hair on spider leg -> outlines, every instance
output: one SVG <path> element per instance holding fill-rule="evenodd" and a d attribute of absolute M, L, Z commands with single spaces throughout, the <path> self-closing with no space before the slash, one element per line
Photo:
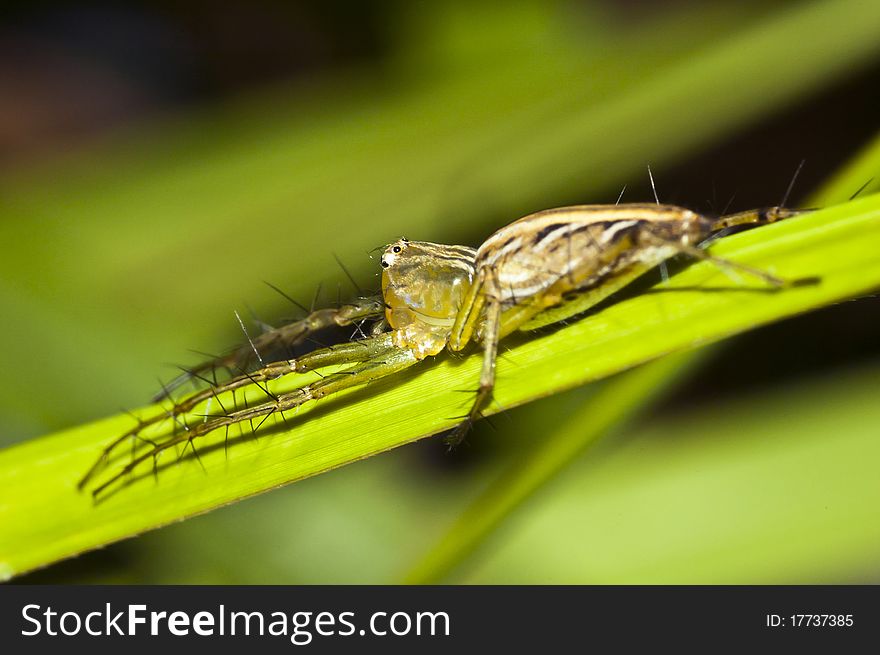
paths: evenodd
<path fill-rule="evenodd" d="M 187 383 L 192 383 L 194 376 L 193 370 L 177 363 L 171 362 L 163 362 L 163 366 L 176 369 L 182 371 L 172 379 L 168 385 L 162 384 L 162 391 L 155 393 L 152 398 L 153 402 L 158 402 L 165 398 L 170 398 L 172 392 Z"/>
<path fill-rule="evenodd" d="M 654 177 L 652 171 L 650 164 L 648 164 L 647 167 L 648 174 L 656 205 L 660 205 L 659 197 L 658 195 Z"/>
<path fill-rule="evenodd" d="M 251 380 L 252 383 L 265 393 L 268 397 L 277 402 L 279 400 L 278 396 L 270 391 L 267 386 L 263 385 L 257 380 L 248 372 L 242 371 L 242 374 L 246 377 Z"/>
<path fill-rule="evenodd" d="M 309 336 L 304 339 L 314 345 L 320 348 L 327 348 L 331 346 L 324 342 L 313 336 Z"/>
<path fill-rule="evenodd" d="M 237 310 L 233 310 L 236 318 L 242 331 L 251 347 L 252 350 L 256 356 L 261 366 L 265 365 L 264 364 L 263 359 L 260 353 L 256 347 L 248 332 L 246 327 L 239 314 Z"/>
<path fill-rule="evenodd" d="M 720 213 L 720 215 L 726 215 L 737 196 L 739 190 L 734 190 L 724 207 Z"/>
<path fill-rule="evenodd" d="M 387 247 L 387 244 L 384 244 L 365 251 L 365 254 L 371 259 L 373 259 L 373 253 L 383 250 Z"/>
<path fill-rule="evenodd" d="M 166 398 L 170 398 L 173 391 L 180 387 L 184 383 L 192 381 L 196 367 L 182 367 L 178 364 L 170 363 L 166 365 L 185 370 L 184 372 L 177 376 L 167 385 L 160 380 L 159 381 L 162 391 L 155 394 L 151 399 L 153 403 L 158 402 Z M 188 351 L 198 355 L 210 362 L 210 366 L 216 367 L 215 361 L 222 359 L 222 357 L 194 349 L 188 349 Z"/>
<path fill-rule="evenodd" d="M 483 422 L 496 432 L 498 428 L 491 418 L 480 411 L 475 418 L 470 412 L 465 416 L 450 417 L 449 420 L 455 420 L 459 423 L 443 434 L 442 440 L 446 448 L 447 454 L 457 450 L 464 445 L 471 447 L 471 443 L 467 438 L 474 428 L 478 421 Z"/>
<path fill-rule="evenodd" d="M 708 248 L 713 243 L 729 235 L 737 229 L 734 227 L 728 227 L 711 234 L 697 244 L 699 248 Z"/>
<path fill-rule="evenodd" d="M 113 459 L 113 454 L 119 446 L 130 440 L 132 445 L 132 451 L 136 453 L 138 441 L 156 448 L 157 442 L 140 434 L 144 427 L 151 424 L 124 408 L 122 410 L 136 421 L 137 425 L 126 431 L 102 449 L 98 457 L 83 477 L 77 483 L 77 489 L 82 490 L 89 481 Z M 159 419 L 163 421 L 168 419 L 166 414 L 160 414 Z"/>
<path fill-rule="evenodd" d="M 796 182 L 807 160 L 804 157 L 799 163 L 794 172 L 786 190 L 779 203 L 779 207 L 785 207 L 787 204 Z"/>
<path fill-rule="evenodd" d="M 120 411 L 126 414 L 136 421 L 138 428 L 142 427 L 145 423 L 142 418 L 126 408 L 122 407 L 121 406 Z"/>
<path fill-rule="evenodd" d="M 242 393 L 242 404 L 246 410 L 250 408 L 247 395 L 246 393 Z M 252 418 L 249 418 L 248 421 L 250 425 L 251 431 L 251 436 L 258 441 L 258 437 L 256 437 Z M 240 432 L 240 436 L 244 437 L 244 428 L 242 423 L 238 423 Z"/>
<path fill-rule="evenodd" d="M 455 420 L 459 422 L 459 425 L 453 427 L 451 431 L 455 432 L 461 429 L 466 432 L 470 430 L 476 419 L 489 419 L 481 411 L 477 414 L 476 418 L 469 413 L 461 416 L 447 417 L 447 420 Z M 453 389 L 453 393 L 464 393 L 475 397 L 481 393 L 480 389 L 468 388 L 470 389 Z M 507 410 L 499 404 L 491 396 L 491 401 L 499 406 L 503 412 Z"/>
<path fill-rule="evenodd" d="M 262 426 L 270 417 L 274 415 L 278 408 L 272 408 L 259 422 L 256 427 L 257 432 Z"/>
<path fill-rule="evenodd" d="M 203 412 L 201 413 L 192 413 L 191 416 L 203 419 L 202 424 L 208 420 L 227 418 L 231 415 L 228 413 L 215 413 Z"/>
<path fill-rule="evenodd" d="M 178 365 L 177 368 L 195 380 L 200 381 L 206 385 L 211 386 L 216 386 L 217 382 L 216 375 L 212 375 L 212 379 L 209 379 L 199 373 L 193 369 Z M 216 367 L 212 367 L 212 373 L 216 371 Z"/>
<path fill-rule="evenodd" d="M 875 177 L 871 176 L 873 177 L 870 178 L 856 190 L 856 192 L 852 194 L 849 198 L 850 201 L 854 200 L 857 197 L 874 181 Z"/>
<path fill-rule="evenodd" d="M 263 282 L 272 289 L 292 304 L 303 312 L 308 314 L 310 310 L 275 285 L 269 282 L 264 280 Z"/>
<path fill-rule="evenodd" d="M 309 311 L 309 313 L 314 312 L 317 305 L 320 294 L 322 290 L 323 282 L 319 282 L 316 288 Z"/>
<path fill-rule="evenodd" d="M 187 411 L 182 402 L 180 402 L 169 396 L 167 399 L 171 405 L 171 409 L 166 409 L 160 402 L 160 406 L 164 412 L 163 420 L 171 419 L 176 422 L 179 423 L 178 417 L 184 415 Z M 145 425 L 150 425 L 152 422 L 146 422 Z"/>
<path fill-rule="evenodd" d="M 152 459 L 152 473 L 154 480 L 154 484 L 158 486 L 158 460 L 160 453 L 157 453 Z"/>
<path fill-rule="evenodd" d="M 178 458 L 178 463 L 185 455 L 187 446 L 190 446 L 194 457 L 202 469 L 203 473 L 207 474 L 207 470 L 202 461 L 195 446 L 194 440 L 191 436 L 186 442 Z"/>
<path fill-rule="evenodd" d="M 253 323 L 261 330 L 261 334 L 265 334 L 277 330 L 274 326 L 263 320 L 259 317 L 254 309 L 247 303 L 245 303 L 245 307 L 246 307 Z"/>
<path fill-rule="evenodd" d="M 447 451 L 450 452 L 458 446 L 465 442 L 465 437 L 472 427 L 474 422 L 469 413 L 468 414 L 448 417 L 444 420 L 456 421 L 456 424 L 444 432 L 442 440 L 447 447 Z"/>
<path fill-rule="evenodd" d="M 190 432 L 190 427 L 188 423 L 186 413 L 181 415 L 175 415 L 174 420 L 183 427 L 184 432 Z"/>
<path fill-rule="evenodd" d="M 166 399 L 171 400 L 173 403 L 172 394 L 171 396 L 173 390 L 168 387 L 161 379 L 157 377 L 157 380 L 161 388 L 161 391 L 154 400 L 154 402 L 158 403 Z"/>
<path fill-rule="evenodd" d="M 336 253 L 332 253 L 334 258 L 336 262 L 339 266 L 352 285 L 355 291 L 359 295 L 364 295 L 364 291 L 357 283 L 354 277 L 350 272 Z"/>
<path fill-rule="evenodd" d="M 201 350 L 191 348 L 186 351 L 195 354 L 207 360 L 217 360 L 221 359 L 221 356 Z"/>
<path fill-rule="evenodd" d="M 284 354 L 286 359 L 294 359 L 296 356 L 296 351 L 293 345 L 289 343 L 285 342 L 283 345 Z"/>
<path fill-rule="evenodd" d="M 341 376 L 340 377 L 348 375 L 349 376 L 358 374 L 355 371 L 343 370 L 340 371 L 337 371 L 331 374 L 331 376 L 337 376 Z"/>
<path fill-rule="evenodd" d="M 137 447 L 137 441 L 134 439 L 131 440 L 130 453 L 130 459 L 133 459 L 132 460 L 136 457 Z"/>
<path fill-rule="evenodd" d="M 218 384 L 217 369 L 218 369 L 217 365 L 212 363 L 210 368 L 211 374 L 211 382 L 210 386 L 215 388 Z M 227 375 L 230 375 L 229 371 L 227 369 Z"/>
<path fill-rule="evenodd" d="M 500 344 L 504 347 L 499 347 L 496 357 L 500 361 L 504 361 L 506 365 L 518 367 L 522 367 L 522 363 L 513 355 L 514 348 L 507 344 Z"/>
<path fill-rule="evenodd" d="M 367 337 L 362 328 L 363 322 L 365 321 L 360 321 L 362 322 L 355 323 L 355 330 L 351 334 L 348 341 L 356 341 L 356 336 L 359 335 L 361 339 L 366 339 Z"/>
<path fill-rule="evenodd" d="M 158 442 L 152 439 L 136 434 L 134 435 L 132 435 L 132 440 L 133 442 L 137 441 L 141 441 L 149 446 L 154 448 L 158 446 Z"/>
<path fill-rule="evenodd" d="M 368 336 L 363 328 L 363 326 L 367 324 L 370 319 L 364 318 L 356 324 L 362 340 L 368 339 Z M 371 333 L 373 333 L 374 324 L 371 328 Z M 385 320 L 383 316 L 383 321 Z"/>
<path fill-rule="evenodd" d="M 732 225 L 713 232 L 697 245 L 701 248 L 705 248 L 718 240 L 744 229 L 748 229 L 748 225 Z M 800 174 L 806 163 L 806 159 L 801 159 L 792 176 L 779 202 L 778 207 L 783 208 L 786 206 Z M 729 209 L 737 195 L 735 190 L 718 216 L 727 216 Z"/>

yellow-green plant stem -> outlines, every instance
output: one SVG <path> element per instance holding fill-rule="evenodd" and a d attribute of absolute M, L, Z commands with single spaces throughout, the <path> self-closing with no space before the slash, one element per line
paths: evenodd
<path fill-rule="evenodd" d="M 154 482 L 149 465 L 138 471 L 131 484 L 95 505 L 88 494 L 78 493 L 75 485 L 106 443 L 131 424 L 125 414 L 0 451 L 0 572 L 6 577 L 366 457 L 451 427 L 469 399 L 456 391 L 474 386 L 481 359 L 476 355 L 461 360 L 443 356 L 400 378 L 388 379 L 361 391 L 345 392 L 291 418 L 289 425 L 256 440 L 245 437 L 234 441 L 226 455 L 221 434 L 206 438 L 199 446 L 204 471 L 191 456 L 164 469 Z M 769 322 L 880 289 L 880 260 L 876 255 L 880 234 L 880 194 L 724 239 L 713 249 L 717 254 L 794 279 L 819 276 L 820 283 L 771 292 L 757 283 L 732 280 L 710 263 L 695 264 L 650 292 L 622 301 L 557 331 L 519 340 L 498 364 L 497 402 L 507 408 L 604 377 L 670 353 L 690 349 Z"/>

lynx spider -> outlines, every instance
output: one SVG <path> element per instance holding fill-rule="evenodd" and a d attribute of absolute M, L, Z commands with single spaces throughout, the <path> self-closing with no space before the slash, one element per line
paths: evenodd
<path fill-rule="evenodd" d="M 713 219 L 682 207 L 659 204 L 580 205 L 538 211 L 497 230 L 479 248 L 400 239 L 386 247 L 381 257 L 382 293 L 334 308 L 312 311 L 307 317 L 258 336 L 227 355 L 192 368 L 159 397 L 166 398 L 182 379 L 197 377 L 220 366 L 240 373 L 176 401 L 168 412 L 143 420 L 111 442 L 79 483 L 81 490 L 106 467 L 112 453 L 128 440 L 134 440 L 132 459 L 91 491 L 95 497 L 151 458 L 156 466 L 157 455 L 172 447 L 192 445 L 193 440 L 216 430 L 247 421 L 260 421 L 345 389 L 363 385 L 400 372 L 444 350 L 461 351 L 472 341 L 482 346 L 483 360 L 476 397 L 469 411 L 448 439 L 451 445 L 459 442 L 491 397 L 495 381 L 495 366 L 499 340 L 518 330 L 533 330 L 580 314 L 677 253 L 756 276 L 775 289 L 791 284 L 767 272 L 711 255 L 700 245 L 732 227 L 763 225 L 802 213 L 779 207 L 742 212 Z M 168 419 L 178 422 L 199 405 L 223 393 L 255 385 L 265 390 L 269 401 L 223 413 L 182 429 L 160 443 L 141 436 L 145 428 Z M 371 333 L 348 343 L 318 349 L 299 357 L 272 362 L 245 373 L 251 356 L 277 344 L 296 344 L 327 326 L 359 324 L 374 321 Z M 336 365 L 348 367 L 286 393 L 272 395 L 263 385 L 270 380 Z"/>

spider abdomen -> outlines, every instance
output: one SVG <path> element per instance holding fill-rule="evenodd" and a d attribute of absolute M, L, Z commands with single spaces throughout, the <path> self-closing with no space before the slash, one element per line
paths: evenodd
<path fill-rule="evenodd" d="M 634 264 L 657 265 L 675 253 L 675 248 L 644 244 L 644 235 L 649 233 L 665 240 L 693 242 L 708 234 L 708 221 L 692 211 L 672 206 L 642 205 L 594 206 L 587 205 L 547 210 L 529 215 L 497 231 L 477 250 L 476 265 L 490 281 L 490 287 L 506 309 L 523 303 L 551 308 L 573 292 L 591 288 L 624 271 L 629 271 Z"/>

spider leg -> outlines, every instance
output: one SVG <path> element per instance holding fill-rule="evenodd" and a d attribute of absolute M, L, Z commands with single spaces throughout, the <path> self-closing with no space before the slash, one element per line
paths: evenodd
<path fill-rule="evenodd" d="M 680 252 L 696 259 L 712 262 L 720 268 L 744 272 L 754 277 L 761 279 L 771 286 L 777 288 L 783 288 L 791 286 L 796 283 L 778 277 L 758 268 L 716 256 L 698 247 L 688 244 L 673 240 L 668 240 L 648 232 L 644 237 L 647 241 L 654 241 L 657 245 L 674 247 Z"/>
<path fill-rule="evenodd" d="M 661 258 L 655 261 L 636 262 L 624 270 L 618 271 L 613 277 L 607 278 L 598 285 L 577 291 L 571 299 L 539 311 L 517 326 L 520 329 L 528 331 L 554 324 L 576 315 L 583 313 L 631 283 L 649 270 L 666 260 Z M 699 259 L 709 261 L 723 268 L 740 270 L 759 278 L 776 288 L 780 288 L 798 283 L 781 279 L 760 269 L 715 256 L 698 247 L 682 243 L 678 241 L 665 239 L 657 235 L 646 233 L 642 238 L 656 246 L 671 247 L 683 254 Z M 756 212 L 745 212 L 737 216 L 754 215 Z"/>
<path fill-rule="evenodd" d="M 221 428 L 246 421 L 261 419 L 260 424 L 274 414 L 287 411 L 343 390 L 367 384 L 375 380 L 403 371 L 419 361 L 411 350 L 395 348 L 389 349 L 378 348 L 377 356 L 352 367 L 327 376 L 317 381 L 290 392 L 278 395 L 271 401 L 234 411 L 199 424 L 156 445 L 131 460 L 116 473 L 96 487 L 91 494 L 95 497 L 130 473 L 142 463 L 151 459 L 155 460 L 161 452 L 182 444 L 192 444 L 193 440 Z"/>
<path fill-rule="evenodd" d="M 473 337 L 482 315 L 482 311 L 486 302 L 485 283 L 485 268 L 477 273 L 476 278 L 469 288 L 456 315 L 449 337 L 448 345 L 451 350 L 456 352 L 462 350 Z"/>
<path fill-rule="evenodd" d="M 171 409 L 146 419 L 138 419 L 137 425 L 126 431 L 105 447 L 100 456 L 77 485 L 81 490 L 87 483 L 107 462 L 114 450 L 129 439 L 139 439 L 145 443 L 155 445 L 153 441 L 140 437 L 141 432 L 148 427 L 169 419 L 174 419 L 191 411 L 203 402 L 216 398 L 221 394 L 276 379 L 289 373 L 301 373 L 332 365 L 362 362 L 382 356 L 396 349 L 389 333 L 363 340 L 351 342 L 313 351 L 301 357 L 272 363 L 251 373 L 243 374 L 216 386 L 195 393 L 175 403 Z"/>
<path fill-rule="evenodd" d="M 376 336 L 383 333 L 389 329 L 389 324 L 387 320 L 384 315 L 371 326 L 370 332 L 371 336 Z"/>
<path fill-rule="evenodd" d="M 472 337 L 478 320 L 483 319 L 480 338 L 483 349 L 483 359 L 478 389 L 472 406 L 465 418 L 453 430 L 445 440 L 450 447 L 460 444 L 470 427 L 480 416 L 481 411 L 491 397 L 495 382 L 495 372 L 498 344 L 502 329 L 502 303 L 497 292 L 497 283 L 488 268 L 483 268 L 478 273 L 477 278 L 465 299 L 465 303 L 456 318 L 449 347 L 454 350 L 461 350 Z"/>
<path fill-rule="evenodd" d="M 712 222 L 711 228 L 711 232 L 717 232 L 728 228 L 746 225 L 757 226 L 775 222 L 805 213 L 809 213 L 810 210 L 795 210 L 782 207 L 769 207 L 771 208 L 749 210 L 720 217 Z"/>
<path fill-rule="evenodd" d="M 652 268 L 656 264 L 646 263 L 636 263 L 593 286 L 571 292 L 571 298 L 560 303 L 546 308 L 538 307 L 527 316 L 525 320 L 518 323 L 514 329 L 529 331 L 557 323 L 585 312 L 621 289 L 625 287 Z"/>
<path fill-rule="evenodd" d="M 479 385 L 473 405 L 464 420 L 456 426 L 446 439 L 448 445 L 453 448 L 460 443 L 472 425 L 481 415 L 481 411 L 491 397 L 495 384 L 495 374 L 498 346 L 500 339 L 527 324 L 534 316 L 543 310 L 543 306 L 537 303 L 523 303 L 502 311 L 502 304 L 495 296 L 487 295 L 483 303 L 485 311 L 481 335 L 481 344 L 483 348 L 483 359 Z"/>
<path fill-rule="evenodd" d="M 532 330 L 559 322 L 586 311 L 628 285 L 658 264 L 662 264 L 665 259 L 661 259 L 635 262 L 595 286 L 576 291 L 571 299 L 534 313 L 529 319 L 517 327 L 523 330 Z M 762 270 L 712 255 L 703 248 L 681 243 L 676 240 L 666 239 L 647 231 L 642 236 L 647 242 L 659 246 L 667 246 L 697 259 L 710 261 L 723 268 L 738 269 L 763 280 L 774 287 L 779 288 L 799 283 L 781 279 Z M 775 222 L 808 212 L 804 210 L 793 210 L 780 207 L 772 207 L 766 209 L 746 211 L 721 217 L 712 223 L 710 240 L 727 228 L 748 225 L 755 226 Z"/>
<path fill-rule="evenodd" d="M 220 368 L 226 368 L 232 371 L 246 370 L 254 359 L 255 353 L 276 349 L 280 346 L 292 346 L 300 343 L 314 332 L 336 325 L 347 326 L 359 321 L 382 317 L 384 313 L 384 304 L 380 296 L 372 296 L 334 308 L 315 310 L 303 319 L 269 330 L 257 336 L 223 356 L 203 362 L 190 368 L 167 384 L 153 399 L 154 403 L 169 397 L 170 392 L 204 372 Z"/>

